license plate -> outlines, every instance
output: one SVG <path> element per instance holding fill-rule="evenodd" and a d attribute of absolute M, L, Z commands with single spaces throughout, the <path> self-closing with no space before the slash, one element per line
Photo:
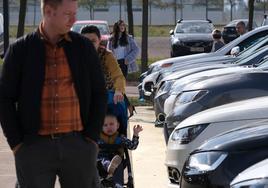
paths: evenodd
<path fill-rule="evenodd" d="M 204 48 L 202 47 L 190 47 L 190 51 L 193 52 L 204 52 Z"/>
<path fill-rule="evenodd" d="M 229 34 L 228 37 L 237 37 L 237 35 L 235 34 Z"/>

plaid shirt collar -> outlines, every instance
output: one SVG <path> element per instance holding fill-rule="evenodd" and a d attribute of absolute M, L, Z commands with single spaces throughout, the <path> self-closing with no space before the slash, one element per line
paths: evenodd
<path fill-rule="evenodd" d="M 43 23 L 42 21 L 39 25 L 38 30 L 37 28 L 37 32 L 41 39 L 52 45 L 49 40 L 45 32 L 44 33 Z M 72 42 L 72 40 L 70 36 L 69 37 L 69 33 L 66 33 L 60 37 L 58 42 L 56 43 L 59 43 L 64 40 L 68 42 Z"/>

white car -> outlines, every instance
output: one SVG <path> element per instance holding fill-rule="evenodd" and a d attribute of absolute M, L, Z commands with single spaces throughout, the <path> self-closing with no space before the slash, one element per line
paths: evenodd
<path fill-rule="evenodd" d="M 261 121 L 268 120 L 268 97 L 260 97 L 256 98 L 242 101 L 228 104 L 209 109 L 198 113 L 186 119 L 179 124 L 172 133 L 169 139 L 167 147 L 166 155 L 166 159 L 165 163 L 168 169 L 168 174 L 170 181 L 169 187 L 179 186 L 179 180 L 181 171 L 184 163 L 189 153 L 201 145 L 203 142 L 212 137 L 235 128 L 245 126 L 250 123 L 255 123 Z"/>
<path fill-rule="evenodd" d="M 233 188 L 267 188 L 268 186 L 268 159 L 266 159 L 248 168 L 242 172 L 231 182 L 230 187 Z"/>

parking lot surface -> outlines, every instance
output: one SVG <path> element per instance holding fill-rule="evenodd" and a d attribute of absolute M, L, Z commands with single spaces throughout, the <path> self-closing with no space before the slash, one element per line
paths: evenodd
<path fill-rule="evenodd" d="M 136 109 L 137 113 L 130 120 L 129 131 L 132 137 L 132 129 L 135 124 L 139 124 L 142 125 L 144 130 L 140 134 L 140 143 L 138 148 L 131 153 L 134 176 L 135 188 L 162 188 L 167 187 L 167 176 L 166 169 L 164 165 L 165 150 L 165 146 L 162 132 L 162 128 L 158 128 L 154 127 L 154 115 L 152 107 L 137 107 Z M 0 188 L 14 188 L 15 183 L 16 179 L 14 163 L 14 159 L 13 155 L 8 146 L 4 137 L 1 128 L 0 131 Z M 57 183 L 56 188 L 60 187 Z"/>

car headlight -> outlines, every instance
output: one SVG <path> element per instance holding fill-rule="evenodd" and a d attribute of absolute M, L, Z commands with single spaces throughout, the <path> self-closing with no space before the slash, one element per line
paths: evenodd
<path fill-rule="evenodd" d="M 187 173 L 192 175 L 199 174 L 203 174 L 209 171 L 213 171 L 214 170 L 224 161 L 227 156 L 227 153 L 215 151 L 211 151 L 213 152 L 204 152 L 198 153 L 191 155 L 187 161 L 186 160 L 185 168 L 187 169 Z"/>
<path fill-rule="evenodd" d="M 197 90 L 195 91 L 190 91 L 184 92 L 179 95 L 178 95 L 177 99 L 175 103 L 175 106 L 178 105 L 187 103 L 199 100 L 200 99 L 205 96 L 208 92 L 207 90 Z"/>
<path fill-rule="evenodd" d="M 160 87 L 157 93 L 157 96 L 156 97 L 164 94 L 169 92 L 174 82 L 174 80 L 168 80 L 170 81 L 165 81 Z"/>
<path fill-rule="evenodd" d="M 264 179 L 255 179 L 247 181 L 242 181 L 244 182 L 238 183 L 236 184 L 231 186 L 231 188 L 268 188 L 268 179 L 266 178 L 262 178 Z"/>
<path fill-rule="evenodd" d="M 180 143 L 181 144 L 187 144 L 196 138 L 209 124 L 198 124 L 200 125 L 196 125 L 187 127 L 180 129 L 175 129 L 172 134 L 171 137 L 171 139 L 175 141 Z"/>

